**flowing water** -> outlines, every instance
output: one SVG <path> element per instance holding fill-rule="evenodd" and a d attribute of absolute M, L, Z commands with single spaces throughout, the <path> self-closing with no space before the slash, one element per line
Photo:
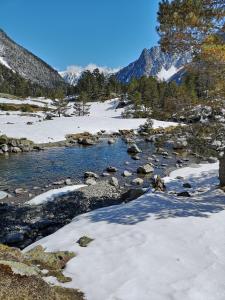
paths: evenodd
<path fill-rule="evenodd" d="M 107 141 L 104 140 L 95 146 L 87 147 L 80 146 L 51 148 L 47 150 L 39 152 L 33 152 L 18 154 L 14 154 L 7 156 L 0 156 L 0 189 L 11 191 L 19 187 L 28 188 L 28 189 L 36 186 L 43 187 L 48 184 L 61 179 L 65 179 L 69 177 L 75 182 L 82 182 L 84 171 L 92 171 L 101 174 L 110 165 L 118 168 L 117 176 L 119 176 L 123 170 L 128 170 L 135 172 L 137 167 L 147 162 L 147 158 L 151 156 L 155 151 L 153 144 L 142 141 L 137 142 L 137 144 L 142 150 L 139 161 L 134 161 L 127 152 L 127 144 L 120 139 L 118 139 L 116 143 L 112 145 L 108 145 Z M 157 167 L 154 173 L 162 175 L 167 171 L 169 167 L 175 167 L 177 157 L 174 155 L 169 159 L 165 159 L 158 155 L 159 160 L 158 169 Z M 168 167 L 164 166 L 160 166 L 163 164 L 168 164 Z"/>

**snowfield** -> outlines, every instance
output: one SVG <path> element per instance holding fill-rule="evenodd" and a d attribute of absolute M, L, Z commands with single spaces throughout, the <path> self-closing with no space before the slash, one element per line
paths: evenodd
<path fill-rule="evenodd" d="M 77 256 L 68 263 L 64 272 L 66 276 L 70 276 L 73 280 L 64 286 L 81 289 L 89 300 L 187 300 L 225 300 L 225 214 L 224 210 L 225 204 L 224 193 L 217 188 L 218 180 L 218 163 L 208 164 L 196 165 L 174 171 L 165 180 L 167 187 L 167 193 L 160 193 L 149 190 L 145 195 L 130 203 L 96 210 L 75 218 L 71 223 L 49 236 L 28 247 L 28 250 L 38 244 L 42 245 L 49 251 L 67 250 L 76 252 Z M 193 186 L 189 191 L 193 197 L 177 197 L 174 191 L 183 191 L 183 182 L 188 182 Z M 94 239 L 87 248 L 82 248 L 75 242 L 84 234 Z M 49 277 L 47 281 L 56 283 L 56 279 Z"/>
<path fill-rule="evenodd" d="M 10 137 L 18 138 L 22 138 L 24 137 L 37 143 L 44 143 L 55 142 L 65 140 L 65 135 L 70 134 L 81 133 L 86 131 L 95 134 L 101 130 L 105 130 L 108 133 L 116 132 L 123 129 L 136 129 L 141 125 L 145 123 L 146 119 L 125 119 L 121 118 L 122 109 L 116 109 L 119 100 L 115 99 L 104 102 L 105 103 L 99 102 L 91 103 L 90 116 L 80 117 L 63 117 L 59 118 L 57 117 L 49 121 L 43 121 L 43 116 L 42 112 L 37 115 L 24 114 L 19 112 L 10 112 L 10 115 L 6 115 L 6 112 L 0 112 L 0 135 L 5 134 Z M 154 128 L 165 127 L 178 124 L 172 122 L 154 121 Z M 38 104 L 38 102 L 29 98 L 26 102 Z M 22 100 L 9 100 L 14 103 Z M 33 122 L 33 125 L 27 125 L 27 122 Z M 1 98 L 0 101 L 10 101 Z M 43 105 L 41 101 L 40 105 Z"/>

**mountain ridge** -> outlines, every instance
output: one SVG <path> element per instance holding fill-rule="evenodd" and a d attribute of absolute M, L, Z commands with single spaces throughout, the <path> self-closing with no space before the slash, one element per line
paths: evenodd
<path fill-rule="evenodd" d="M 134 78 L 139 78 L 143 76 L 147 76 L 147 77 L 151 76 L 156 77 L 160 80 L 164 80 L 167 81 L 178 72 L 186 65 L 191 62 L 192 58 L 190 53 L 186 53 L 181 56 L 174 54 L 170 54 L 162 52 L 159 46 L 155 46 L 149 49 L 145 48 L 142 52 L 139 58 L 135 61 L 131 63 L 126 67 L 122 68 L 117 74 L 116 76 L 118 80 L 124 83 L 128 83 Z"/>
<path fill-rule="evenodd" d="M 64 86 L 65 84 L 64 80 L 61 77 L 56 70 L 55 70 L 48 64 L 40 58 L 22 46 L 18 44 L 7 35 L 4 30 L 0 29 L 0 64 L 4 65 L 13 71 L 19 74 L 23 78 L 41 86 L 49 88 L 56 88 L 59 86 Z"/>

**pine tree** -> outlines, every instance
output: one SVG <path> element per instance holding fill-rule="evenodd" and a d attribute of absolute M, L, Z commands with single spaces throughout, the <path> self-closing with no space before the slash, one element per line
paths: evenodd
<path fill-rule="evenodd" d="M 68 101 L 63 99 L 54 99 L 52 100 L 53 112 L 58 114 L 59 118 L 60 117 L 66 113 L 70 107 L 68 105 Z"/>
<path fill-rule="evenodd" d="M 87 104 L 88 94 L 85 92 L 81 92 L 79 96 L 78 101 L 75 103 L 73 109 L 74 107 L 74 112 L 76 116 L 86 116 L 90 114 L 90 106 L 91 105 Z"/>

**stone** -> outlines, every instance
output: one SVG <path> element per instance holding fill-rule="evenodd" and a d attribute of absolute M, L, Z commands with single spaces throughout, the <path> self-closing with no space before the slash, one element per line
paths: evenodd
<path fill-rule="evenodd" d="M 109 181 L 110 185 L 111 185 L 115 187 L 118 187 L 119 186 L 119 182 L 117 178 L 116 177 L 112 177 L 112 179 L 111 177 Z"/>
<path fill-rule="evenodd" d="M 3 191 L 0 191 L 0 200 L 2 200 L 8 197 L 9 195 L 9 194 Z"/>
<path fill-rule="evenodd" d="M 16 194 L 19 195 L 23 194 L 27 192 L 28 191 L 22 188 L 17 188 L 15 191 Z"/>
<path fill-rule="evenodd" d="M 110 167 L 107 167 L 106 171 L 110 173 L 114 173 L 117 172 L 117 168 L 112 166 L 108 166 Z"/>
<path fill-rule="evenodd" d="M 19 153 L 23 151 L 18 147 L 12 147 L 11 150 L 12 153 Z"/>
<path fill-rule="evenodd" d="M 6 236 L 6 244 L 10 245 L 19 243 L 20 242 L 24 240 L 24 234 L 19 232 L 10 232 L 12 233 L 8 233 Z"/>
<path fill-rule="evenodd" d="M 9 151 L 9 148 L 7 144 L 3 144 L 2 146 L 1 144 L 1 149 L 4 153 Z"/>
<path fill-rule="evenodd" d="M 140 157 L 137 155 L 133 155 L 130 157 L 134 160 L 140 160 Z"/>
<path fill-rule="evenodd" d="M 72 185 L 72 182 L 70 178 L 68 178 L 65 180 L 65 184 L 68 185 Z"/>
<path fill-rule="evenodd" d="M 166 189 L 165 183 L 164 182 L 161 178 L 160 176 L 156 175 L 152 180 L 152 185 L 155 190 L 158 191 L 164 192 Z"/>
<path fill-rule="evenodd" d="M 132 176 L 132 173 L 126 170 L 122 173 L 122 176 L 127 177 Z"/>
<path fill-rule="evenodd" d="M 149 164 L 144 165 L 139 167 L 138 166 L 137 173 L 143 174 L 147 174 L 152 173 L 154 172 L 154 168 Z"/>
<path fill-rule="evenodd" d="M 218 162 L 218 159 L 215 157 L 209 157 L 208 160 L 209 163 L 214 163 Z"/>
<path fill-rule="evenodd" d="M 85 180 L 85 184 L 90 185 L 96 185 L 96 181 L 92 178 L 89 178 Z"/>
<path fill-rule="evenodd" d="M 133 180 L 132 183 L 132 184 L 137 185 L 142 185 L 144 182 L 144 180 L 140 178 L 137 178 Z"/>
<path fill-rule="evenodd" d="M 176 194 L 178 195 L 176 196 L 181 197 L 191 197 L 190 193 L 186 191 L 183 191 Z"/>
<path fill-rule="evenodd" d="M 184 183 L 183 186 L 185 188 L 192 188 L 191 184 L 189 183 Z"/>
<path fill-rule="evenodd" d="M 85 172 L 84 174 L 84 178 L 93 178 L 98 179 L 99 177 L 96 173 L 92 172 Z"/>
<path fill-rule="evenodd" d="M 136 144 L 134 144 L 130 146 L 127 150 L 127 152 L 133 154 L 137 154 L 142 152 L 138 147 Z"/>
<path fill-rule="evenodd" d="M 87 138 L 80 138 L 79 140 L 78 138 L 78 143 L 82 145 L 88 146 L 91 145 L 89 146 L 94 145 L 97 143 L 92 139 L 88 138 Z"/>
<path fill-rule="evenodd" d="M 130 189 L 122 195 L 122 200 L 123 198 L 124 202 L 129 202 L 134 200 L 142 196 L 145 192 L 142 188 L 132 188 Z"/>
<path fill-rule="evenodd" d="M 95 240 L 91 238 L 90 238 L 87 236 L 83 236 L 76 242 L 78 243 L 80 247 L 86 247 L 93 241 Z"/>
<path fill-rule="evenodd" d="M 179 138 L 175 141 L 174 141 L 173 145 L 173 149 L 178 150 L 176 149 L 181 149 L 186 148 L 188 144 L 186 138 Z"/>
<path fill-rule="evenodd" d="M 116 142 L 115 139 L 109 139 L 108 142 L 108 144 L 114 144 Z"/>

